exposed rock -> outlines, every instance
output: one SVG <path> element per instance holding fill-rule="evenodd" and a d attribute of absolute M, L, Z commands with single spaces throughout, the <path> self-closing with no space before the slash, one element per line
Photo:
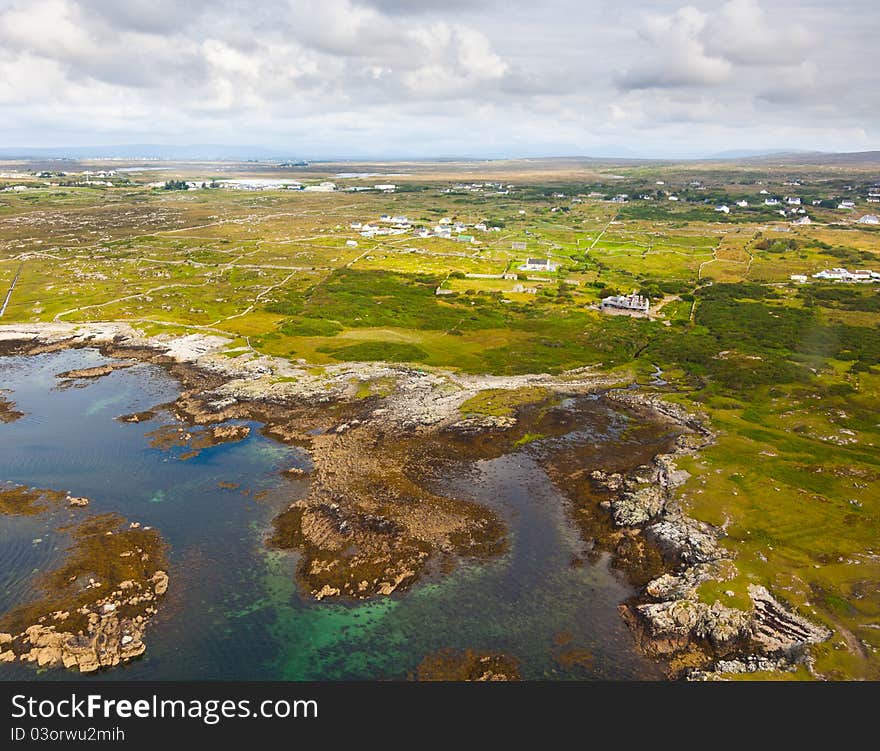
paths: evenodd
<path fill-rule="evenodd" d="M 471 435 L 481 433 L 492 430 L 507 430 L 513 428 L 517 423 L 517 419 L 513 416 L 496 416 L 492 415 L 480 416 L 475 415 L 463 419 L 446 426 L 445 430 L 463 435 Z"/>
<path fill-rule="evenodd" d="M 68 495 L 66 499 L 70 507 L 84 507 L 89 505 L 89 499 L 85 497 L 80 497 L 72 496 Z"/>
<path fill-rule="evenodd" d="M 89 619 L 87 632 L 72 633 L 56 631 L 55 627 L 36 625 L 29 627 L 21 637 L 20 660 L 34 662 L 40 667 L 64 667 L 86 673 L 103 668 L 112 667 L 136 657 L 145 651 L 145 646 L 141 639 L 143 632 L 142 626 L 135 621 L 121 618 L 114 612 L 95 619 Z"/>
<path fill-rule="evenodd" d="M 676 513 L 646 528 L 646 535 L 663 550 L 672 559 L 688 564 L 696 564 L 712 562 L 730 555 L 719 547 L 716 537 L 717 533 L 710 525 Z"/>
<path fill-rule="evenodd" d="M 649 582 L 645 587 L 645 591 L 649 596 L 658 600 L 670 600 L 696 597 L 696 588 L 702 583 L 712 579 L 723 579 L 730 575 L 730 572 L 724 572 L 722 564 L 718 562 L 713 562 L 706 564 L 700 564 L 686 568 L 677 574 L 666 573 Z"/>
<path fill-rule="evenodd" d="M 320 590 L 314 593 L 315 599 L 319 601 L 327 597 L 334 596 L 338 596 L 342 592 L 337 588 L 335 588 L 328 585 L 324 585 Z"/>
<path fill-rule="evenodd" d="M 786 608 L 780 603 L 762 586 L 751 584 L 748 589 L 755 607 L 755 616 L 753 626 L 753 638 L 763 649 L 766 654 L 789 653 L 806 645 L 822 642 L 831 637 L 831 631 L 823 626 L 811 622 Z"/>
<path fill-rule="evenodd" d="M 57 378 L 67 380 L 73 379 L 94 378 L 99 378 L 107 375 L 116 370 L 128 368 L 136 364 L 135 362 L 113 362 L 92 367 L 80 369 L 75 369 L 57 374 Z"/>
<path fill-rule="evenodd" d="M 615 522 L 621 526 L 637 526 L 645 523 L 659 516 L 665 507 L 666 497 L 662 488 L 655 485 L 650 485 L 631 491 L 625 492 L 609 501 Z"/>
<path fill-rule="evenodd" d="M 756 655 L 748 655 L 741 658 L 718 660 L 709 671 L 704 670 L 694 671 L 687 676 L 689 680 L 717 680 L 724 674 L 744 674 L 758 672 L 790 672 L 796 670 L 797 664 L 786 658 L 772 658 Z"/>
<path fill-rule="evenodd" d="M 154 584 L 154 591 L 157 596 L 160 596 L 165 594 L 168 588 L 169 582 L 169 576 L 165 571 L 159 570 L 154 573 L 150 581 Z"/>
<path fill-rule="evenodd" d="M 156 412 L 153 410 L 145 410 L 145 411 L 123 415 L 122 415 L 117 418 L 120 422 L 131 423 L 137 423 L 151 420 L 156 416 Z"/>
<path fill-rule="evenodd" d="M 702 620 L 695 629 L 695 633 L 698 637 L 707 639 L 715 649 L 722 653 L 726 652 L 732 647 L 744 643 L 749 637 L 753 618 L 752 614 L 738 609 L 724 606 L 721 602 L 717 601 L 704 612 Z"/>
<path fill-rule="evenodd" d="M 214 440 L 219 443 L 226 442 L 233 442 L 242 440 L 250 434 L 250 427 L 246 425 L 219 425 L 211 428 L 211 434 Z"/>

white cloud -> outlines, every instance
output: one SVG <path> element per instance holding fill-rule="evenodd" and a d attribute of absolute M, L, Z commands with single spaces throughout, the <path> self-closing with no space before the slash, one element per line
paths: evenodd
<path fill-rule="evenodd" d="M 650 52 L 646 58 L 624 72 L 620 79 L 620 85 L 625 89 L 644 89 L 658 87 L 702 86 L 722 83 L 729 78 L 733 66 L 726 60 L 707 53 L 702 36 L 708 17 L 694 6 L 685 6 L 671 15 L 650 15 L 645 18 L 640 34 L 648 44 Z"/>
<path fill-rule="evenodd" d="M 719 13 L 713 16 L 704 31 L 704 38 L 707 46 L 712 52 L 737 65 L 750 66 L 773 66 L 798 64 L 803 62 L 812 42 L 812 36 L 799 21 L 797 12 L 787 13 L 772 20 L 756 0 L 731 0 L 723 5 Z"/>

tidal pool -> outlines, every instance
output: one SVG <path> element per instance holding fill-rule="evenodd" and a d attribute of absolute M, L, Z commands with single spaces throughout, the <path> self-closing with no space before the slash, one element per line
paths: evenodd
<path fill-rule="evenodd" d="M 450 575 L 416 585 L 411 591 L 382 600 L 353 604 L 304 601 L 294 582 L 295 555 L 267 550 L 263 539 L 274 515 L 307 491 L 307 482 L 281 479 L 279 470 L 310 463 L 306 453 L 263 437 L 256 423 L 246 439 L 202 449 L 198 455 L 184 460 L 185 448 L 151 448 L 148 433 L 176 421 L 163 409 L 150 421 L 123 424 L 114 418 L 174 400 L 179 392 L 177 382 L 159 366 L 140 364 L 100 378 L 61 385 L 56 373 L 99 365 L 107 360 L 94 350 L 72 350 L 33 356 L 0 358 L 0 387 L 26 416 L 0 427 L 0 482 L 63 490 L 92 500 L 80 514 L 113 512 L 159 530 L 169 546 L 170 589 L 145 635 L 146 655 L 128 664 L 84 679 L 195 679 L 313 680 L 406 678 L 426 654 L 447 647 L 505 652 L 519 659 L 522 677 L 536 679 L 660 679 L 660 670 L 635 650 L 633 640 L 618 614 L 616 605 L 635 593 L 602 554 L 574 567 L 585 546 L 566 517 L 563 499 L 534 457 L 534 445 L 501 458 L 478 461 L 444 482 L 444 491 L 491 505 L 510 528 L 510 551 L 499 560 L 459 565 Z M 66 508 L 32 517 L 0 516 L 0 613 L 32 597 L 37 576 L 62 561 L 67 539 L 59 529 L 74 513 Z M 598 402 L 594 441 L 622 442 L 629 418 Z M 32 665 L 0 664 L 0 679 L 70 679 L 74 674 L 58 669 L 37 671 Z M 590 427 L 578 424 L 579 438 Z"/>

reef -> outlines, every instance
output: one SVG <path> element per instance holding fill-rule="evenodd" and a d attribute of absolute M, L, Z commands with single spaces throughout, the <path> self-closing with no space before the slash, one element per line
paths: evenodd
<path fill-rule="evenodd" d="M 516 659 L 504 653 L 480 651 L 470 649 L 462 650 L 446 648 L 425 656 L 419 665 L 413 679 L 420 681 L 454 681 L 463 682 L 516 681 L 520 680 L 519 666 Z"/>
<path fill-rule="evenodd" d="M 0 389 L 0 423 L 11 423 L 23 417 L 24 413 L 16 409 L 15 403 L 3 396 L 3 391 Z"/>
<path fill-rule="evenodd" d="M 110 514 L 90 517 L 67 530 L 72 541 L 65 559 L 58 568 L 43 575 L 38 582 L 39 597 L 32 602 L 21 605 L 0 617 L 0 662 L 20 661 L 32 663 L 42 668 L 61 667 L 86 673 L 118 665 L 143 654 L 146 648 L 143 638 L 150 619 L 156 614 L 158 603 L 165 594 L 169 583 L 164 543 L 158 531 L 127 522 L 119 516 Z"/>

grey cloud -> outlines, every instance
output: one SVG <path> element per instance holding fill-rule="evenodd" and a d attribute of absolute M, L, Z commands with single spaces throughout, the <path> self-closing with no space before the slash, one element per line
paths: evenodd
<path fill-rule="evenodd" d="M 797 13 L 788 13 L 772 16 L 755 0 L 730 0 L 722 5 L 719 12 L 712 15 L 704 33 L 707 48 L 735 64 L 748 66 L 785 65 L 800 63 L 804 60 L 814 39 L 812 35 L 800 21 Z"/>
<path fill-rule="evenodd" d="M 880 146 L 879 73 L 865 63 L 873 53 L 873 36 L 857 18 L 873 11 L 860 0 L 841 0 L 833 6 L 794 0 L 636 0 L 625 5 L 611 0 L 475 1 L 333 0 L 191 0 L 185 3 L 166 0 L 0 0 L 0 136 L 9 144 L 57 143 L 75 133 L 88 140 L 96 130 L 122 141 L 140 140 L 161 122 L 156 139 L 277 144 L 291 138 L 335 154 L 373 153 L 384 148 L 428 154 L 447 152 L 478 154 L 485 150 L 597 152 L 609 145 L 667 153 L 771 145 L 763 142 L 784 127 L 789 142 L 804 148 L 827 148 L 852 141 L 853 132 Z"/>
<path fill-rule="evenodd" d="M 429 13 L 443 12 L 447 13 L 477 10 L 498 6 L 503 0 L 358 0 L 358 4 L 369 6 L 388 14 L 395 15 L 419 15 Z"/>
<path fill-rule="evenodd" d="M 173 0 L 75 0 L 85 17 L 91 21 L 105 23 L 109 28 L 152 34 L 173 32 L 197 19 L 211 4 L 208 0 L 188 0 L 184 3 Z"/>
<path fill-rule="evenodd" d="M 671 15 L 652 15 L 645 18 L 640 35 L 649 47 L 649 53 L 645 59 L 622 73 L 617 80 L 623 89 L 642 89 L 660 87 L 682 87 L 720 84 L 729 78 L 732 66 L 726 59 L 708 53 L 702 37 L 707 21 L 707 16 L 693 6 L 686 6 Z"/>

